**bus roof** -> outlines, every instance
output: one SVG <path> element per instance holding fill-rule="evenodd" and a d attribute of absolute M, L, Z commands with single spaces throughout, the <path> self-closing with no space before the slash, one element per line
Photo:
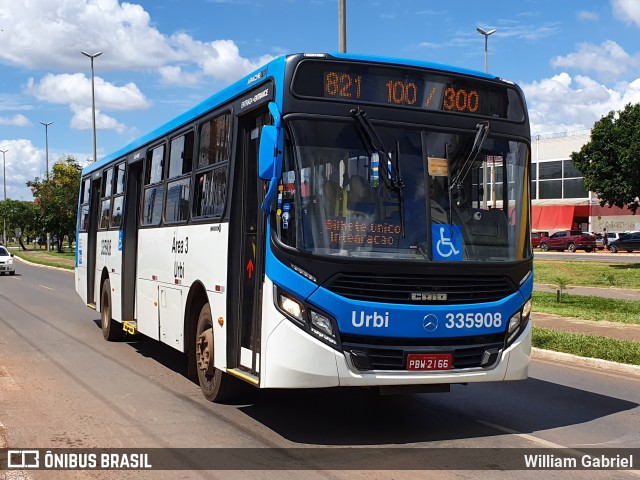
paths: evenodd
<path fill-rule="evenodd" d="M 82 175 L 84 176 L 100 169 L 114 161 L 127 155 L 163 136 L 235 97 L 248 89 L 252 88 L 250 80 L 257 74 L 266 70 L 265 77 L 274 76 L 283 77 L 286 59 L 292 55 L 284 55 L 276 58 L 220 91 L 216 93 L 155 129 L 140 137 L 118 150 L 83 168 Z M 490 79 L 496 79 L 495 76 L 483 72 L 430 62 L 400 58 L 341 53 L 312 53 L 303 55 L 312 58 L 332 58 L 377 63 L 391 64 L 430 69 L 456 73 Z M 277 89 L 275 93 L 277 100 L 280 94 Z"/>

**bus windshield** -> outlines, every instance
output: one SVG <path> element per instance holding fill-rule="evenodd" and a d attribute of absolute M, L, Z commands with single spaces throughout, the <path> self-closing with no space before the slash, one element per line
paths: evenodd
<path fill-rule="evenodd" d="M 297 119 L 288 122 L 290 138 L 286 149 L 277 203 L 276 233 L 282 243 L 309 254 L 320 256 L 344 256 L 394 260 L 407 259 L 422 261 L 513 261 L 531 257 L 528 235 L 529 222 L 527 169 L 528 145 L 517 140 L 493 135 L 484 128 L 482 141 L 478 141 L 479 130 L 455 133 L 433 128 L 412 128 L 377 124 L 372 127 L 385 148 L 384 152 L 374 151 L 353 118 L 343 122 L 318 120 Z"/>

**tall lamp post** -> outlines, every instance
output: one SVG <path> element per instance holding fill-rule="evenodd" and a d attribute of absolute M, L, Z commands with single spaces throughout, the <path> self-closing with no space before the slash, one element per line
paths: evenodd
<path fill-rule="evenodd" d="M 97 160 L 96 135 L 96 126 L 95 103 L 95 98 L 94 75 L 94 59 L 102 54 L 102 52 L 97 52 L 92 55 L 84 51 L 80 52 L 86 57 L 90 58 L 91 62 L 91 75 L 92 97 L 92 113 L 93 145 L 93 161 L 96 162 Z"/>
<path fill-rule="evenodd" d="M 46 169 L 46 179 L 49 180 L 49 171 L 48 148 L 48 127 L 54 122 L 44 122 L 40 121 L 41 124 L 45 126 L 45 137 L 46 145 L 45 149 Z M 50 237 L 50 232 L 47 232 L 46 236 L 47 238 L 47 251 L 51 251 L 50 244 L 51 246 Z"/>
<path fill-rule="evenodd" d="M 4 222 L 3 223 L 3 244 L 7 245 L 6 244 L 6 217 L 7 213 L 6 208 L 6 202 L 7 198 L 6 193 L 6 159 L 5 154 L 10 150 L 0 150 L 3 155 L 3 173 L 4 193 L 5 211 L 3 217 Z"/>
<path fill-rule="evenodd" d="M 48 181 L 49 177 L 49 170 L 48 149 L 48 126 L 49 126 L 54 122 L 43 122 L 41 121 L 40 123 L 45 126 L 45 135 L 46 147 L 45 151 L 46 165 L 46 178 Z"/>
<path fill-rule="evenodd" d="M 338 17 L 339 21 L 339 53 L 346 53 L 346 0 L 338 0 L 339 8 L 339 13 Z"/>
<path fill-rule="evenodd" d="M 487 31 L 480 27 L 477 27 L 477 31 L 482 35 L 484 36 L 485 40 L 485 73 L 488 73 L 488 37 L 492 34 L 496 32 L 496 29 L 492 29 Z"/>

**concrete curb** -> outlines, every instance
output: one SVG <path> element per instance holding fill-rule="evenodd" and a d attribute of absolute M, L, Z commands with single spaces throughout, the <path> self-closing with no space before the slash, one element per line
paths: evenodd
<path fill-rule="evenodd" d="M 635 376 L 640 377 L 640 366 L 624 364 L 620 363 L 587 357 L 582 357 L 575 355 L 532 347 L 532 358 L 534 358 L 556 362 L 568 363 L 580 366 L 605 370 L 609 372 Z"/>
<path fill-rule="evenodd" d="M 59 267 L 52 266 L 35 263 L 29 261 L 15 255 L 14 258 L 25 264 L 32 266 L 50 269 L 61 271 L 73 274 L 75 273 L 73 269 L 67 269 Z"/>

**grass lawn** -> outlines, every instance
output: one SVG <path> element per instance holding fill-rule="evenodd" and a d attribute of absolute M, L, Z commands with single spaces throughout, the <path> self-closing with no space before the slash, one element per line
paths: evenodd
<path fill-rule="evenodd" d="M 564 332 L 539 328 L 533 328 L 533 334 L 532 343 L 534 347 L 586 357 L 596 358 L 616 362 L 634 365 L 640 365 L 640 343 L 628 341 L 611 339 L 604 337 Z"/>
<path fill-rule="evenodd" d="M 67 249 L 64 253 L 59 253 L 55 251 L 37 250 L 29 250 L 24 251 L 17 249 L 13 249 L 10 251 L 16 255 L 16 256 L 33 263 L 63 268 L 73 270 L 75 263 L 75 251 Z"/>
<path fill-rule="evenodd" d="M 544 313 L 587 320 L 616 322 L 640 325 L 640 301 L 626 300 L 616 300 L 600 297 L 590 297 L 574 295 L 566 291 L 562 294 L 561 303 L 557 302 L 556 293 L 551 293 L 534 291 L 533 296 L 532 308 L 534 312 Z"/>
<path fill-rule="evenodd" d="M 614 263 L 578 261 L 542 260 L 537 258 L 534 262 L 534 275 L 535 283 L 557 285 L 559 277 L 569 285 L 579 286 L 608 287 L 613 286 L 621 288 L 640 289 L 640 263 Z"/>

